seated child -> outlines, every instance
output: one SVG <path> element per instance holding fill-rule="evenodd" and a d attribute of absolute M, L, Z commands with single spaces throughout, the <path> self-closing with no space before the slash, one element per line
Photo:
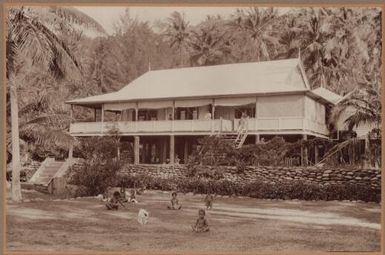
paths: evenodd
<path fill-rule="evenodd" d="M 199 209 L 199 216 L 197 220 L 195 225 L 192 226 L 193 231 L 196 232 L 207 232 L 209 231 L 209 227 L 206 219 L 205 218 L 205 210 L 201 209 Z"/>
<path fill-rule="evenodd" d="M 166 206 L 169 208 L 167 209 L 176 210 L 182 209 L 180 208 L 183 206 L 179 205 L 179 202 L 177 198 L 177 194 L 176 192 L 172 192 L 172 194 L 171 205 Z"/>
<path fill-rule="evenodd" d="M 131 194 L 130 197 L 129 202 L 134 203 L 138 203 L 137 199 L 136 198 L 136 190 L 134 189 L 131 190 Z"/>
<path fill-rule="evenodd" d="M 126 191 L 124 186 L 123 185 L 120 189 L 120 193 L 121 201 L 124 202 L 128 202 L 128 200 L 126 196 Z"/>
<path fill-rule="evenodd" d="M 212 194 L 208 193 L 205 198 L 204 200 L 205 202 L 206 208 L 207 210 L 212 209 L 213 203 L 214 198 Z"/>
<path fill-rule="evenodd" d="M 124 207 L 125 207 L 122 203 L 121 201 L 120 192 L 116 191 L 113 194 L 112 198 L 110 198 L 106 204 L 107 209 L 110 210 L 118 210 L 119 204 L 120 204 Z"/>
<path fill-rule="evenodd" d="M 136 193 L 137 195 L 141 195 L 145 193 L 146 187 L 145 185 L 141 185 L 141 187 L 140 188 L 136 190 Z"/>

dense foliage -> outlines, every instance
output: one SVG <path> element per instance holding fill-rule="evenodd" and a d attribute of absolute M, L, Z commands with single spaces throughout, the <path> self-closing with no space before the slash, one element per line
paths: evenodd
<path fill-rule="evenodd" d="M 116 148 L 119 146 L 119 141 L 118 136 L 112 134 L 109 136 L 84 138 L 79 145 L 78 152 L 83 159 L 84 159 L 82 163 L 71 168 L 68 174 L 68 182 L 71 184 L 77 185 L 84 188 L 87 195 L 95 195 L 102 194 L 110 187 L 116 185 L 117 179 L 117 173 L 120 169 L 121 163 L 118 157 Z"/>
<path fill-rule="evenodd" d="M 278 9 L 266 8 L 247 8 L 236 10 L 229 17 L 209 16 L 197 24 L 191 25 L 183 13 L 175 12 L 155 25 L 132 18 L 127 10 L 116 25 L 115 33 L 107 35 L 95 21 L 73 10 L 53 8 L 28 8 L 28 14 L 43 24 L 58 24 L 50 29 L 57 37 L 57 42 L 64 44 L 72 56 L 76 56 L 76 63 L 82 70 L 81 77 L 64 80 L 54 79 L 55 73 L 43 72 L 35 60 L 40 51 L 27 52 L 32 42 L 25 41 L 23 57 L 15 61 L 7 57 L 8 71 L 17 70 L 15 79 L 24 86 L 19 88 L 20 98 L 20 112 L 21 138 L 32 145 L 48 147 L 57 154 L 73 142 L 66 131 L 71 120 L 65 116 L 68 110 L 64 100 L 114 91 L 122 87 L 149 70 L 193 66 L 271 60 L 298 57 L 299 50 L 312 87 L 325 86 L 342 95 L 354 90 L 361 84 L 372 84 L 379 89 L 380 79 L 381 27 L 381 13 L 379 9 L 371 8 L 294 8 L 286 12 Z M 75 118 L 86 120 L 92 118 L 92 111 L 85 109 L 77 109 Z M 85 33 L 77 28 L 76 24 L 85 24 L 95 33 Z M 72 75 L 71 65 L 64 62 L 61 69 Z M 16 50 L 11 39 L 7 48 L 10 53 Z M 49 152 L 42 150 L 37 157 L 43 157 Z M 56 17 L 56 22 L 51 21 Z"/>
<path fill-rule="evenodd" d="M 290 181 L 278 184 L 280 185 L 260 181 L 244 184 L 223 180 L 208 179 L 202 178 L 167 179 L 155 178 L 144 174 L 142 175 L 136 175 L 126 176 L 125 181 L 126 187 L 134 188 L 143 187 L 150 189 L 165 190 L 169 191 L 174 190 L 185 193 L 190 192 L 201 194 L 211 193 L 212 194 L 232 196 L 247 196 L 262 199 L 289 199 L 312 200 L 359 200 L 369 202 L 380 202 L 381 198 L 381 189 L 374 189 L 370 186 L 353 184 L 341 184 L 323 185 L 306 183 L 301 181 Z"/>

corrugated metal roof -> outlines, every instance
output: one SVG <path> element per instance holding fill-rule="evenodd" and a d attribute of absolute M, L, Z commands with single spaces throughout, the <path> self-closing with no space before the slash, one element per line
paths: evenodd
<path fill-rule="evenodd" d="M 183 68 L 149 71 L 136 79 L 119 91 L 105 94 L 67 101 L 68 104 L 89 105 L 111 102 L 139 101 L 143 100 L 187 98 L 218 97 L 225 97 L 239 95 L 268 94 L 309 91 L 305 83 L 306 78 L 300 69 L 300 60 L 297 58 L 293 59 L 248 63 L 243 63 L 209 66 Z M 340 96 L 324 88 L 318 88 L 311 91 L 314 95 L 334 104 L 340 100 Z"/>
<path fill-rule="evenodd" d="M 130 101 L 152 99 L 186 98 L 216 96 L 225 96 L 255 94 L 304 91 L 308 90 L 305 84 L 300 70 L 298 66 L 300 60 L 296 59 L 278 60 L 261 62 L 232 64 L 209 66 L 172 69 L 150 71 L 142 75 L 120 90 L 116 92 L 73 100 L 66 102 L 72 104 L 93 104 L 105 102 L 124 101 Z"/>

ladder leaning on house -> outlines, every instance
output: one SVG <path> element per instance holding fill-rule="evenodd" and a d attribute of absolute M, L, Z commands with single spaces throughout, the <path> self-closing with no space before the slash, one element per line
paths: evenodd
<path fill-rule="evenodd" d="M 237 133 L 238 134 L 224 134 L 220 132 L 220 131 L 216 133 L 212 133 L 212 135 L 214 135 L 221 138 L 221 139 L 226 140 L 233 142 L 234 146 L 234 147 L 238 149 L 242 147 L 248 135 L 248 122 L 246 118 L 242 118 L 244 119 L 240 119 L 238 128 Z"/>
<path fill-rule="evenodd" d="M 237 149 L 241 148 L 245 141 L 248 135 L 248 127 L 247 123 L 248 122 L 240 124 L 240 125 L 238 129 L 238 133 L 236 138 L 234 142 L 234 144 Z"/>

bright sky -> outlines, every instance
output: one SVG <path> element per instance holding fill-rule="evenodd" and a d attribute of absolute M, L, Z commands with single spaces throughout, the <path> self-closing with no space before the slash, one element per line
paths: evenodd
<path fill-rule="evenodd" d="M 164 7 L 129 7 L 129 13 L 132 18 L 137 18 L 142 21 L 149 21 L 152 23 L 157 20 L 163 19 L 170 16 L 171 12 L 177 11 L 185 14 L 186 20 L 190 22 L 190 24 L 194 25 L 205 19 L 207 15 L 219 15 L 226 17 L 235 12 L 237 8 L 233 7 Z M 75 7 L 79 10 L 85 13 L 100 23 L 110 35 L 114 32 L 113 28 L 113 24 L 118 21 L 120 16 L 124 14 L 126 6 L 118 7 L 104 7 L 106 6 L 98 7 L 88 7 L 83 6 L 81 7 Z M 286 7 L 281 9 L 287 9 Z"/>

